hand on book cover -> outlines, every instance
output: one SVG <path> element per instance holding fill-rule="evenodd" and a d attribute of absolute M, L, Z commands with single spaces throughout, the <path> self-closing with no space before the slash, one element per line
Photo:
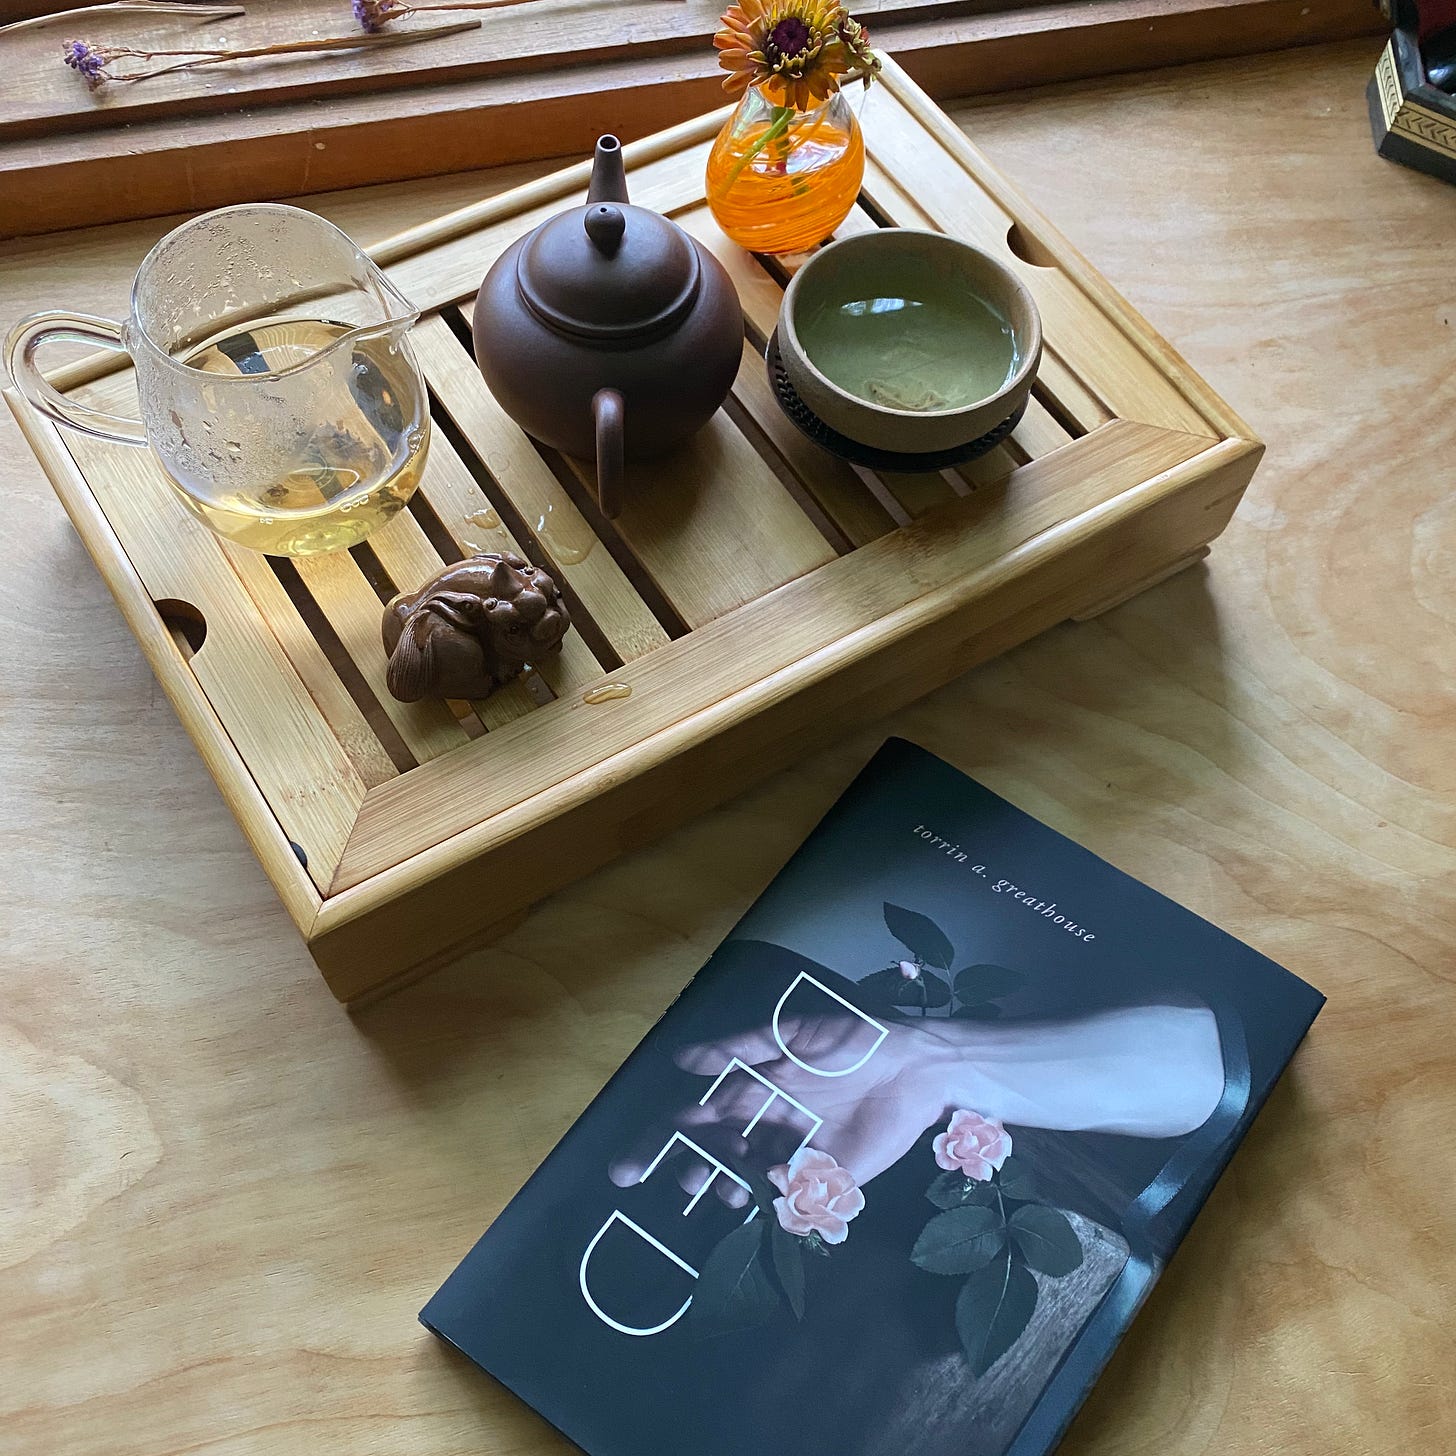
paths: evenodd
<path fill-rule="evenodd" d="M 736 1060 L 745 1070 L 726 1077 L 707 1102 L 684 1106 L 672 1123 L 730 1166 L 764 1167 L 767 1147 L 797 1144 L 805 1129 L 795 1105 L 809 1106 L 820 1121 L 812 1145 L 829 1150 L 861 1186 L 900 1160 L 927 1128 L 944 1122 L 955 1108 L 972 1108 L 1003 1123 L 1058 1130 L 1120 1133 L 1144 1137 L 1172 1137 L 1192 1132 L 1209 1117 L 1223 1093 L 1224 1070 L 1216 1020 L 1207 1008 L 1160 1005 L 1115 1009 L 1070 1020 L 993 1023 L 946 1019 L 884 1019 L 885 1038 L 857 1071 L 830 1078 L 805 1069 L 848 1054 L 864 1035 L 863 1023 L 848 1012 L 781 1018 L 782 1049 L 769 1024 L 738 1036 L 682 1047 L 673 1058 L 682 1070 L 715 1079 Z M 624 1188 L 638 1182 L 663 1141 L 659 1133 L 609 1169 L 613 1181 Z M 685 1192 L 696 1191 L 710 1170 L 683 1159 L 675 1168 Z M 714 1185 L 733 1207 L 747 1203 L 744 1189 L 726 1178 Z"/>
<path fill-rule="evenodd" d="M 428 1306 L 421 1318 L 536 1407 L 591 1456 L 739 1456 L 792 1449 L 797 1456 L 1041 1456 L 1055 1445 L 1324 999 L 1260 955 L 1101 862 L 913 745 L 892 741 L 680 996 Z"/>

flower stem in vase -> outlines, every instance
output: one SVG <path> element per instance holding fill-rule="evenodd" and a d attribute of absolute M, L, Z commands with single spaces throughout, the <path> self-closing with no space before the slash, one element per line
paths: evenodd
<path fill-rule="evenodd" d="M 707 200 L 717 223 L 730 238 L 751 251 L 773 254 L 799 252 L 814 247 L 831 235 L 853 208 L 864 176 L 864 146 L 858 123 L 843 93 L 838 91 L 810 111 L 772 103 L 756 88 L 750 88 L 714 143 L 707 166 Z"/>
<path fill-rule="evenodd" d="M 754 142 L 734 162 L 722 189 L 724 193 L 731 189 L 745 168 L 771 143 L 783 137 L 794 117 L 793 107 L 776 107 L 770 124 Z M 781 153 L 781 160 L 788 155 L 784 149 Z"/>

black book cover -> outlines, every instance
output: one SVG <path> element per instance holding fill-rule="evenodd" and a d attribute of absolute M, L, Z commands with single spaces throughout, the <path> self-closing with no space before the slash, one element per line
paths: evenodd
<path fill-rule="evenodd" d="M 595 1456 L 1039 1456 L 1054 1446 L 1324 1001 L 1321 994 L 1256 952 L 1052 831 L 923 750 L 895 739 L 887 743 L 429 1303 L 420 1317 Z"/>

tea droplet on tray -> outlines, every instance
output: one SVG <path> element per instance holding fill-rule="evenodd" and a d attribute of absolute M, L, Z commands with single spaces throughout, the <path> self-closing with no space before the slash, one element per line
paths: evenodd
<path fill-rule="evenodd" d="M 555 560 L 562 565 L 577 565 L 584 561 L 596 545 L 596 537 L 582 530 L 574 530 L 570 527 L 563 528 L 561 524 L 554 520 L 554 507 L 548 504 L 536 522 L 536 533 L 542 544 Z"/>
<path fill-rule="evenodd" d="M 590 689 L 583 694 L 583 703 L 594 705 L 613 700 L 624 699 L 631 696 L 633 690 L 630 684 L 612 682 Z"/>

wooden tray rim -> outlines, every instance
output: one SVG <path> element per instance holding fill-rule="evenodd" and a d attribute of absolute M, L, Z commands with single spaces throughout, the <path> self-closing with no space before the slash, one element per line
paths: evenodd
<path fill-rule="evenodd" d="M 322 894 L 315 887 L 198 681 L 157 617 L 150 596 L 57 430 L 9 389 L 5 396 L 167 693 L 296 924 L 307 940 L 338 928 L 514 838 L 532 823 L 569 812 L 624 775 L 641 774 L 710 736 L 766 693 L 795 693 L 821 675 L 880 651 L 915 626 L 984 594 L 989 581 L 1009 581 L 1054 552 L 1061 537 L 1134 514 L 1149 500 L 1263 447 L 1247 426 L 1160 335 L 1100 278 L 1091 265 L 888 57 L 882 83 L 1024 232 L 1057 256 L 1059 267 L 1204 419 L 1210 433 L 1182 437 L 1199 447 L 1177 464 L 1093 506 L 1041 528 L 970 576 L 933 583 L 879 620 L 843 625 L 807 656 L 747 677 L 675 712 L 585 765 L 542 773 L 528 790 L 484 816 L 464 814 L 438 837 L 388 862 L 368 861 L 358 870 L 350 852 L 397 800 L 420 805 L 457 777 L 478 773 L 503 735 L 527 733 L 517 724 L 580 707 L 565 699 L 363 793 L 331 888 Z M 369 251 L 385 267 L 584 189 L 591 165 L 583 162 L 395 235 Z M 848 562 L 878 548 L 898 552 L 933 526 L 953 541 L 958 523 L 984 508 L 975 498 L 961 498 L 722 617 L 641 660 L 682 655 L 739 629 L 776 599 L 815 578 L 857 572 Z M 628 168 L 643 166 L 711 138 L 731 108 L 722 108 L 626 147 Z M 53 373 L 53 383 L 66 390 L 128 366 L 115 354 L 100 353 Z M 1057 470 L 1067 472 L 1104 432 L 1118 426 L 1172 436 L 1180 433 L 1123 417 L 1056 451 Z M 1035 461 L 1015 474 L 1049 467 Z"/>
<path fill-rule="evenodd" d="M 406 789 L 398 779 L 367 792 L 340 864 L 339 885 L 324 899 L 312 934 L 330 931 L 511 840 L 539 818 L 563 815 L 612 784 L 621 767 L 641 775 L 716 732 L 720 721 L 735 721 L 753 711 L 752 704 L 797 692 L 817 680 L 888 649 L 919 626 L 987 595 L 1056 556 L 1064 540 L 1114 526 L 1217 470 L 1263 450 L 1262 444 L 1240 439 L 1206 440 L 1182 435 L 1199 446 L 1183 460 L 1120 491 L 1115 497 L 1052 523 L 971 573 L 949 571 L 954 546 L 937 554 L 949 577 L 880 618 L 849 625 L 805 656 L 742 681 L 582 767 L 577 768 L 393 861 L 351 878 L 350 850 L 395 797 L 459 799 L 446 779 L 485 767 L 489 735 L 434 761 L 436 782 Z M 977 501 L 967 497 L 945 503 L 908 526 L 881 538 L 893 552 L 904 550 L 903 533 L 938 524 L 953 538 L 956 523 Z M 694 631 L 692 638 L 739 628 L 781 594 L 810 579 L 805 576 Z M 1172 438 L 1178 433 L 1116 420 L 1103 430 L 1125 426 Z M 1073 446 L 1057 453 L 1062 471 L 1074 469 Z M 811 574 L 830 573 L 851 557 L 843 557 Z M 631 667 L 612 673 L 613 678 L 632 677 Z M 525 732 L 512 723 L 498 733 Z M 677 642 L 651 655 L 672 654 Z M 564 702 L 538 712 L 575 706 Z"/>

